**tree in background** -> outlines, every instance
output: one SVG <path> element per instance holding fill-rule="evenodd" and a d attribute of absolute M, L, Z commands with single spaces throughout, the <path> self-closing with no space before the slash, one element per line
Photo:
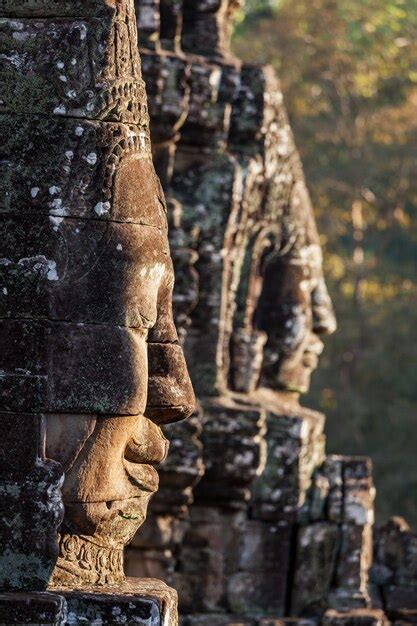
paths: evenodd
<path fill-rule="evenodd" d="M 327 412 L 330 452 L 372 455 L 375 465 L 379 519 L 398 513 L 417 523 L 417 197 L 417 0 L 248 0 L 236 28 L 235 48 L 238 55 L 248 61 L 273 64 L 280 76 L 298 146 L 301 152 L 325 248 L 327 280 L 338 312 L 339 332 L 328 341 L 320 370 L 315 377 L 309 404 Z"/>

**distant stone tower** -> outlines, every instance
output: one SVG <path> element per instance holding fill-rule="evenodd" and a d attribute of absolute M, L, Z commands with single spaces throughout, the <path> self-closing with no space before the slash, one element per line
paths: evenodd
<path fill-rule="evenodd" d="M 232 14 L 238 3 L 225 1 L 137 0 L 141 54 L 148 91 L 154 158 L 167 198 L 177 285 L 174 295 L 174 310 L 201 409 L 194 429 L 177 424 L 164 430 L 173 443 L 170 455 L 161 468 L 161 490 L 152 503 L 150 517 L 127 552 L 127 569 L 134 574 L 162 576 L 178 589 L 185 626 L 274 626 L 295 620 L 302 624 L 381 624 L 386 621 L 368 578 L 371 561 L 374 489 L 369 459 L 325 455 L 324 416 L 299 405 L 299 395 L 305 393 L 323 347 L 320 336 L 335 331 L 335 318 L 323 275 L 321 250 L 310 200 L 276 76 L 271 69 L 245 64 L 234 58 L 229 49 Z"/>

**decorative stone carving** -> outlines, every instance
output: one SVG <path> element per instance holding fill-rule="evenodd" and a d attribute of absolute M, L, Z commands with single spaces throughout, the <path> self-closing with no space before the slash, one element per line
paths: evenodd
<path fill-rule="evenodd" d="M 0 417 L 4 426 L 13 424 L 14 437 L 27 436 L 16 460 L 9 461 L 7 447 L 17 447 L 12 435 L 1 449 L 0 490 L 9 503 L 9 517 L 1 519 L 2 558 L 1 589 L 68 589 L 119 585 L 124 582 L 123 549 L 145 519 L 148 501 L 159 485 L 155 466 L 165 458 L 169 445 L 159 426 L 188 417 L 194 408 L 194 396 L 172 315 L 173 267 L 168 243 L 166 201 L 152 162 L 148 109 L 137 43 L 136 21 L 133 0 L 96 0 L 87 3 L 62 0 L 2 0 L 0 4 L 0 81 L 3 87 L 0 108 L 2 143 L 0 150 L 0 329 L 2 348 L 0 359 Z M 65 512 L 56 553 L 56 532 L 62 508 L 58 490 L 62 483 L 56 460 L 65 472 L 62 494 Z M 165 623 L 174 624 L 176 618 L 172 613 Z M 13 522 L 13 532 L 6 529 Z"/>

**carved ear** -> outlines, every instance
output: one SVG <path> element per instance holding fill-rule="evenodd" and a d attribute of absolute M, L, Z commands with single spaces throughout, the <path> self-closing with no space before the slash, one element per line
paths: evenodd
<path fill-rule="evenodd" d="M 182 349 L 177 343 L 149 343 L 148 348 L 148 369 L 149 369 L 147 406 L 144 415 L 159 424 L 164 424 L 183 420 L 191 415 L 195 407 L 195 397 Z"/>

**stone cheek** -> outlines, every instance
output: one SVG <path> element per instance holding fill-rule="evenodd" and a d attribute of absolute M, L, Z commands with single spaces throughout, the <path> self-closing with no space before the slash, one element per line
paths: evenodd
<path fill-rule="evenodd" d="M 0 275 L 0 285 L 7 285 L 6 292 L 0 293 L 0 318 L 18 317 L 89 324 L 108 324 L 141 329 L 145 338 L 146 331 L 155 324 L 157 317 L 158 292 L 162 283 L 170 279 L 171 268 L 167 241 L 156 228 L 132 224 L 126 224 L 96 220 L 81 220 L 66 218 L 18 216 L 1 220 L 0 227 L 1 246 Z"/>
<path fill-rule="evenodd" d="M 141 332 L 121 327 L 39 321 L 0 320 L 0 325 L 3 341 L 0 359 L 1 379 L 1 400 L 3 411 L 26 411 L 33 410 L 57 413 L 78 413 L 87 412 L 102 414 L 141 414 L 145 407 L 147 376 L 146 344 Z"/>

